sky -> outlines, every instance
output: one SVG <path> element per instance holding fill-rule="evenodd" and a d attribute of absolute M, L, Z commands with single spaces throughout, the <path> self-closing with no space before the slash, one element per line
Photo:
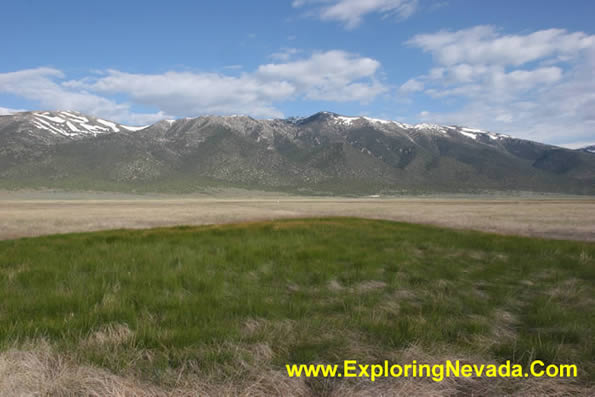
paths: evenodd
<path fill-rule="evenodd" d="M 321 111 L 330 111 L 349 116 L 363 115 L 415 124 L 423 122 L 473 127 L 573 148 L 595 143 L 595 1 L 517 0 L 482 1 L 472 0 L 296 0 L 208 1 L 45 1 L 21 0 L 3 2 L 0 35 L 4 37 L 0 62 L 0 115 L 25 110 L 73 110 L 132 125 L 145 125 L 156 121 L 209 114 L 245 114 L 257 118 L 278 118 L 309 115 Z"/>

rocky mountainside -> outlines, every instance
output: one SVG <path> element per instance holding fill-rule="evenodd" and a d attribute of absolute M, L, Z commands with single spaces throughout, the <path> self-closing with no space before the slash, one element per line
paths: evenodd
<path fill-rule="evenodd" d="M 349 117 L 323 112 L 304 118 L 258 120 L 245 116 L 213 116 L 161 121 L 146 127 L 131 127 L 74 112 L 26 112 L 0 117 L 0 188 L 32 188 L 47 187 L 74 189 L 192 192 L 211 186 L 231 186 L 310 193 L 345 193 L 364 194 L 437 191 L 460 192 L 484 190 L 517 190 L 595 194 L 595 155 L 587 151 L 571 150 L 471 128 L 425 124 L 412 125 L 364 117 Z"/>

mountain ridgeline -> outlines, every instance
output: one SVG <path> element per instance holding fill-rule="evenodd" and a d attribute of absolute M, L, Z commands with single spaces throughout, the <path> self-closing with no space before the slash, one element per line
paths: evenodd
<path fill-rule="evenodd" d="M 74 112 L 26 112 L 0 117 L 0 189 L 45 188 L 150 192 L 196 192 L 213 187 L 238 187 L 315 194 L 377 194 L 441 192 L 518 191 L 595 194 L 595 155 L 587 150 L 571 150 L 470 128 L 424 124 L 411 125 L 365 117 L 350 117 L 324 112 L 305 118 L 258 120 L 245 116 L 213 116 L 161 121 L 146 127 L 131 127 Z"/>

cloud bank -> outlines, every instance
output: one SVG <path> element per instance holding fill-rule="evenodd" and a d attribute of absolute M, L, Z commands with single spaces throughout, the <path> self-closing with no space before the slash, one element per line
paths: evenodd
<path fill-rule="evenodd" d="M 76 80 L 69 80 L 61 70 L 43 67 L 0 74 L 0 92 L 18 96 L 37 102 L 43 109 L 72 109 L 118 121 L 139 124 L 150 123 L 163 118 L 191 116 L 210 113 L 219 114 L 243 113 L 259 117 L 283 117 L 282 113 L 275 107 L 276 103 L 299 100 L 316 100 L 338 102 L 358 101 L 364 103 L 372 100 L 388 89 L 376 78 L 381 64 L 377 60 L 338 50 L 315 52 L 306 57 L 274 63 L 260 65 L 256 70 L 235 76 L 219 73 L 170 71 L 162 74 L 139 74 L 110 69 Z M 155 113 L 138 113 L 133 110 L 135 105 L 157 109 Z M 126 102 L 119 102 L 113 99 L 117 95 L 126 97 Z M 289 55 L 297 55 L 297 50 Z"/>
<path fill-rule="evenodd" d="M 432 55 L 433 67 L 424 74 L 410 79 L 401 85 L 399 92 L 402 96 L 415 94 L 446 103 L 457 101 L 464 103 L 456 110 L 448 112 L 423 112 L 418 115 L 421 119 L 447 123 L 463 124 L 503 132 L 508 132 L 520 137 L 570 145 L 574 142 L 595 141 L 595 37 L 581 32 L 569 32 L 563 29 L 548 29 L 525 34 L 508 35 L 491 26 L 478 26 L 457 31 L 440 31 L 435 33 L 416 35 L 405 43 Z"/>

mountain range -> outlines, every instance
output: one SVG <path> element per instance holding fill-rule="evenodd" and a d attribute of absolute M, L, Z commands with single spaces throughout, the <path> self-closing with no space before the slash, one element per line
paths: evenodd
<path fill-rule="evenodd" d="M 33 111 L 0 116 L 0 189 L 45 188 L 154 192 L 196 192 L 206 188 L 227 186 L 315 194 L 371 194 L 409 192 L 535 191 L 564 193 L 595 194 L 595 147 L 572 150 L 467 127 L 426 124 L 413 125 L 365 117 L 350 117 L 324 111 L 305 118 L 257 120 L 247 116 L 209 116 L 161 121 L 146 127 L 132 127 L 72 111 Z"/>

